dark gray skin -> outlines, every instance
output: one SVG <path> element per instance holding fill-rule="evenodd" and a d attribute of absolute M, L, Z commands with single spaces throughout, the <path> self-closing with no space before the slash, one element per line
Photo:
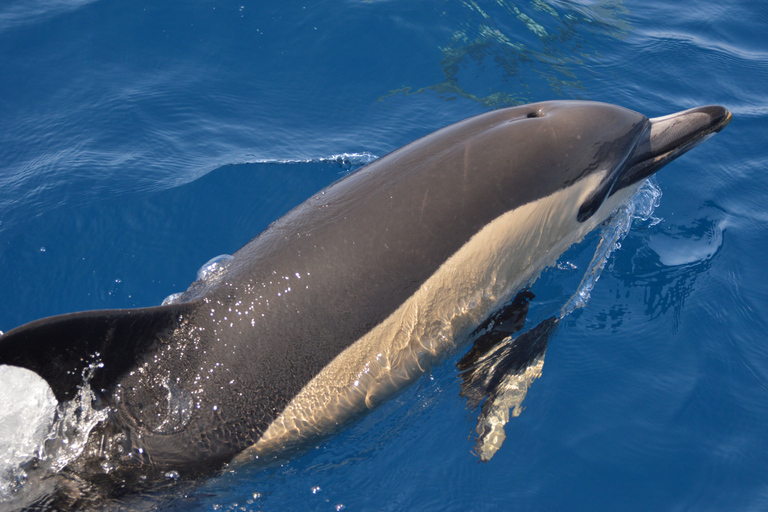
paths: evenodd
<path fill-rule="evenodd" d="M 17 328 L 0 337 L 0 363 L 30 368 L 49 382 L 59 402 L 73 398 L 90 362 L 102 362 L 89 381 L 100 407 L 110 407 L 110 419 L 92 431 L 85 453 L 69 466 L 72 472 L 91 479 L 118 478 L 125 482 L 130 474 L 159 475 L 170 469 L 189 476 L 214 471 L 257 440 L 295 395 L 337 355 L 390 315 L 475 234 L 500 215 L 565 188 L 594 172 L 609 170 L 600 187 L 580 208 L 579 221 L 587 220 L 613 191 L 641 180 L 727 124 L 732 116 L 721 106 L 701 107 L 653 125 L 644 115 L 616 106 L 592 102 L 554 101 L 503 109 L 473 117 L 442 129 L 397 150 L 329 186 L 286 214 L 236 253 L 231 264 L 211 280 L 193 283 L 179 304 L 141 309 L 85 312 L 42 319 Z M 115 468 L 106 476 L 101 464 L 107 458 Z"/>

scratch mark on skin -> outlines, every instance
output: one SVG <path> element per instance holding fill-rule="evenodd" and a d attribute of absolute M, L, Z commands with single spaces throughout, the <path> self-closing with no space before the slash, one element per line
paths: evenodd
<path fill-rule="evenodd" d="M 469 165 L 469 151 L 472 145 L 468 143 L 464 151 L 463 177 L 462 186 L 462 193 L 461 197 L 462 203 L 462 212 L 466 211 L 465 210 L 465 201 L 467 190 L 468 177 Z"/>
<path fill-rule="evenodd" d="M 423 200 L 420 209 L 420 215 L 419 224 L 422 225 L 423 223 L 423 217 L 427 201 L 428 193 L 428 189 L 426 189 L 424 195 Z"/>

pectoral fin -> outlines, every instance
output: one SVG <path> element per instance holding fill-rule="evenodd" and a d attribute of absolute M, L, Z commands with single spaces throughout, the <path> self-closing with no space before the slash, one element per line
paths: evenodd
<path fill-rule="evenodd" d="M 504 339 L 522 329 L 529 309 L 530 302 L 535 296 L 527 287 L 516 295 L 512 302 L 495 313 L 476 328 L 472 335 L 475 339 L 473 346 L 462 358 L 457 364 L 457 368 L 462 371 L 469 369 L 479 361 L 500 342 Z"/>
<path fill-rule="evenodd" d="M 540 376 L 544 355 L 549 342 L 555 334 L 560 318 L 553 316 L 515 338 L 508 336 L 496 344 L 475 360 L 474 364 L 460 373 L 462 390 L 461 395 L 467 398 L 468 406 L 474 409 L 482 403 L 481 411 L 478 417 L 476 444 L 477 453 L 481 460 L 488 461 L 500 447 L 505 437 L 504 428 L 510 417 L 519 415 L 522 409 L 521 404 L 531 383 Z"/>

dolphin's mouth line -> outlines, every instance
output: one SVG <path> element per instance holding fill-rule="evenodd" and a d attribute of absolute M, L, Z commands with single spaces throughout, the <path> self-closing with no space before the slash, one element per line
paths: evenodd
<path fill-rule="evenodd" d="M 618 190 L 651 176 L 659 169 L 720 131 L 732 121 L 732 113 L 723 107 L 703 107 L 660 118 L 651 119 L 646 130 L 648 138 L 637 145 L 634 157 L 629 159 L 629 165 L 613 190 Z M 686 119 L 707 109 L 712 110 L 716 108 L 722 110 L 711 116 L 711 122 L 703 124 L 697 123 L 682 135 L 675 137 L 672 141 L 664 140 L 665 134 L 663 130 L 657 134 L 653 133 L 657 125 L 676 123 L 685 123 Z M 654 152 L 654 146 L 659 147 Z M 656 139 L 663 139 L 659 143 Z"/>

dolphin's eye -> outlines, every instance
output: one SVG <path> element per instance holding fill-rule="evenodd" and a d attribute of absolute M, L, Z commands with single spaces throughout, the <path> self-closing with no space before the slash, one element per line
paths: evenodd
<path fill-rule="evenodd" d="M 527 114 L 526 118 L 533 118 L 544 117 L 544 113 L 540 110 L 536 110 Z"/>

